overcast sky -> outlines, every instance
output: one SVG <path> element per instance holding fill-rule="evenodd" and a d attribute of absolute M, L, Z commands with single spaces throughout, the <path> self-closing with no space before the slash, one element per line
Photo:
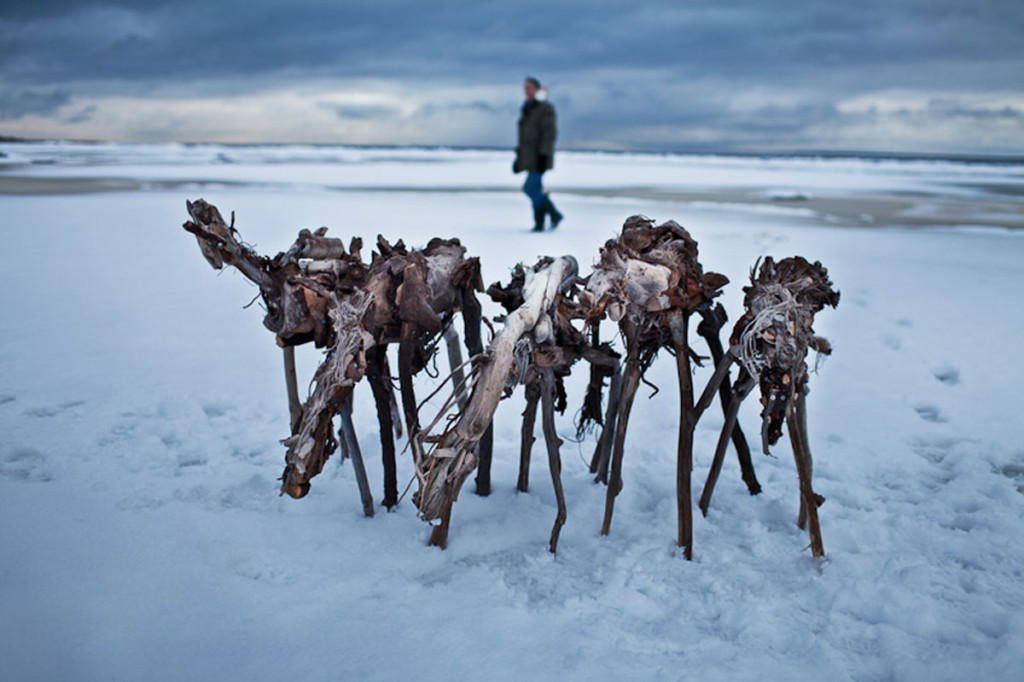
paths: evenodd
<path fill-rule="evenodd" d="M 558 111 L 561 148 L 743 151 L 813 149 L 1024 154 L 1024 0 L 708 0 L 668 2 L 563 0 L 485 2 L 410 0 L 187 0 L 4 0 L 0 5 L 0 136 L 141 141 L 285 142 L 512 147 L 525 74 L 541 79 Z"/>

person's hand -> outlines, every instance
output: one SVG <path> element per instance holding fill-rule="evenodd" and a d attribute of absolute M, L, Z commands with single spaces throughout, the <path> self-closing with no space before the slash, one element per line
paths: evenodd
<path fill-rule="evenodd" d="M 550 166 L 551 161 L 550 157 L 546 155 L 538 155 L 538 161 L 539 171 L 543 172 L 551 168 L 551 164 Z"/>

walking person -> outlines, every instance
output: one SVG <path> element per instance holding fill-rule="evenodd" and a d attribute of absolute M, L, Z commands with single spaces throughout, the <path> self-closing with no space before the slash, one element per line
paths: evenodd
<path fill-rule="evenodd" d="M 534 231 L 544 231 L 545 216 L 550 216 L 552 230 L 558 225 L 564 217 L 555 207 L 542 185 L 542 174 L 553 167 L 554 149 L 557 132 L 555 108 L 547 101 L 548 90 L 542 87 L 537 79 L 528 76 L 524 83 L 525 98 L 518 123 L 518 138 L 516 158 L 512 169 L 516 173 L 526 170 L 527 176 L 523 190 L 531 200 L 534 216 Z"/>

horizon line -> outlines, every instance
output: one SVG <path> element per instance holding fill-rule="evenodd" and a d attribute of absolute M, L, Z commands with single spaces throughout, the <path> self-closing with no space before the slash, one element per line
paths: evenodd
<path fill-rule="evenodd" d="M 561 152 L 622 155 L 633 154 L 675 156 L 773 157 L 822 158 L 854 158 L 884 160 L 940 160 L 976 163 L 1024 164 L 1024 153 L 948 152 L 931 152 L 855 149 L 778 148 L 774 149 L 737 149 L 705 147 L 658 149 L 638 147 L 632 148 L 573 147 L 569 146 L 556 149 Z M 126 145 L 179 145 L 187 147 L 211 146 L 234 147 L 330 147 L 364 149 L 400 149 L 474 151 L 505 151 L 512 153 L 513 149 L 503 146 L 442 144 L 436 143 L 402 144 L 372 143 L 315 142 L 224 142 L 170 140 L 144 142 L 140 141 L 130 142 L 99 139 L 45 138 L 25 138 L 0 134 L 0 143 L 20 144 L 57 143 Z"/>

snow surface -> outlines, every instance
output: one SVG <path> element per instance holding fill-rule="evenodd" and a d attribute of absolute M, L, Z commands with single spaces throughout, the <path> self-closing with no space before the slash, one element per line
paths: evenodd
<path fill-rule="evenodd" d="M 779 197 L 839 192 L 868 199 L 880 188 L 922 194 L 918 215 L 928 215 L 929 197 L 985 196 L 979 185 L 1021 187 L 1022 167 L 930 162 L 564 154 L 548 183 L 567 219 L 556 232 L 535 236 L 507 154 L 486 151 L 83 145 L 0 145 L 0 178 L 131 178 L 143 191 L 0 195 L 0 290 L 5 291 L 0 344 L 0 680 L 383 679 L 1019 680 L 1024 662 L 1024 447 L 1014 409 L 1024 373 L 1015 352 L 1023 335 L 1024 233 L 987 226 L 933 229 L 839 224 L 803 207 L 769 203 Z M 698 239 L 703 265 L 731 278 L 722 301 L 734 321 L 748 271 L 760 255 L 821 259 L 843 296 L 838 309 L 820 312 L 815 327 L 836 349 L 810 381 L 809 425 L 827 562 L 814 563 L 795 521 L 799 490 L 787 439 L 754 462 L 765 492 L 748 497 L 731 450 L 706 519 L 696 513 L 694 561 L 686 562 L 675 546 L 675 457 L 677 398 L 672 358 L 660 358 L 648 375 L 661 392 L 642 387 L 630 424 L 621 492 L 610 536 L 599 536 L 605 491 L 585 470 L 594 442 L 570 442 L 585 377 L 569 380 L 570 409 L 558 420 L 569 517 L 554 557 L 546 549 L 556 507 L 542 448 L 535 448 L 529 494 L 515 493 L 521 392 L 498 406 L 492 496 L 479 498 L 468 484 L 454 510 L 449 549 L 427 548 L 428 530 L 407 498 L 394 512 L 363 518 L 351 465 L 333 458 L 303 501 L 277 496 L 288 419 L 280 355 L 257 307 L 243 308 L 258 292 L 236 272 L 212 272 L 184 230 L 185 200 L 202 197 L 235 216 L 241 235 L 264 254 L 286 249 L 300 228 L 328 225 L 332 236 L 385 237 L 421 246 L 432 236 L 456 236 L 482 261 L 485 282 L 507 279 L 511 266 L 543 255 L 573 254 L 586 274 L 601 244 L 633 213 L 679 221 Z M 764 206 L 639 198 L 617 188 L 747 188 L 766 197 Z M 370 391 L 356 390 L 355 422 L 377 501 L 383 481 Z M 694 487 L 702 485 L 723 419 L 716 405 L 696 428 Z M 758 433 L 757 400 L 748 400 L 739 418 L 749 436 Z M 309 378 L 320 354 L 302 347 L 299 370 Z M 413 476 L 408 452 L 398 462 L 403 482 Z M 695 370 L 698 391 L 711 375 L 708 367 Z M 602 192 L 558 194 L 558 186 Z"/>

